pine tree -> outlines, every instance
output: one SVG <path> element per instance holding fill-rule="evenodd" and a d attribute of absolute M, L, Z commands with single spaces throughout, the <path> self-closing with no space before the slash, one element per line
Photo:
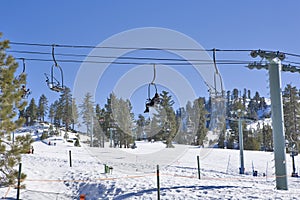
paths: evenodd
<path fill-rule="evenodd" d="M 206 123 L 207 121 L 206 117 L 208 113 L 206 109 L 205 108 L 205 98 L 199 98 L 195 100 L 194 103 L 193 109 L 195 113 L 195 117 L 194 121 L 198 124 L 197 126 L 196 139 L 195 144 L 198 145 L 203 145 L 203 142 L 207 134 L 208 130 L 206 127 Z"/>
<path fill-rule="evenodd" d="M 299 139 L 299 134 L 300 124 L 299 126 L 300 118 L 300 112 L 299 93 L 296 87 L 292 87 L 289 83 L 285 88 L 284 90 L 283 99 L 283 106 L 284 114 L 285 130 L 286 138 L 291 146 L 293 143 L 297 143 Z"/>
<path fill-rule="evenodd" d="M 61 126 L 62 118 L 62 109 L 60 104 L 58 100 L 56 100 L 52 105 L 52 106 L 54 113 L 53 118 L 53 122 L 56 128 L 57 128 Z"/>
<path fill-rule="evenodd" d="M 226 98 L 226 115 L 228 116 L 230 114 L 231 108 L 231 92 L 229 91 L 227 91 Z"/>
<path fill-rule="evenodd" d="M 251 91 L 249 89 L 247 92 L 247 98 L 250 99 L 251 99 Z"/>
<path fill-rule="evenodd" d="M 246 106 L 247 100 L 247 90 L 248 89 L 244 88 L 243 96 L 242 96 L 244 108 Z"/>
<path fill-rule="evenodd" d="M 176 137 L 180 137 L 180 138 L 184 145 L 185 144 L 193 144 L 195 143 L 197 124 L 196 120 L 198 119 L 195 111 L 197 111 L 194 106 L 190 101 L 188 101 L 185 107 L 180 110 L 181 116 L 182 125 L 182 129 Z M 177 119 L 177 123 L 179 126 L 180 128 L 181 121 L 180 123 Z M 182 133 L 182 137 L 181 135 Z"/>
<path fill-rule="evenodd" d="M 161 130 L 157 135 L 156 133 L 156 137 L 159 137 L 166 141 L 166 148 L 170 148 L 174 147 L 172 143 L 173 140 L 177 132 L 178 128 L 178 126 L 176 122 L 176 116 L 172 106 L 174 105 L 174 100 L 173 102 L 172 97 L 167 91 L 163 91 L 160 95 L 162 100 L 162 102 L 157 111 L 158 113 L 153 115 L 156 117 L 153 119 L 157 120 L 155 121 L 152 120 L 151 125 L 152 123 L 151 127 L 154 128 L 157 126 L 157 123 L 160 123 Z"/>
<path fill-rule="evenodd" d="M 47 113 L 48 109 L 48 101 L 45 95 L 43 93 L 40 97 L 38 104 L 37 113 L 38 111 L 37 115 L 38 113 L 38 119 L 42 121 L 43 122 L 45 121 L 45 117 Z"/>
<path fill-rule="evenodd" d="M 259 138 L 258 136 L 254 134 L 254 132 L 247 130 L 243 130 L 243 137 L 244 149 L 247 150 L 258 150 L 260 149 L 260 145 Z"/>
<path fill-rule="evenodd" d="M 128 148 L 129 144 L 133 142 L 133 138 L 132 134 L 133 126 L 134 119 L 132 111 L 132 107 L 130 101 L 116 98 L 114 98 L 112 102 L 113 116 L 114 119 L 117 123 L 118 125 L 117 129 L 118 128 L 120 147 L 124 146 Z"/>
<path fill-rule="evenodd" d="M 144 116 L 140 114 L 139 113 L 138 118 L 136 122 L 137 128 L 136 132 L 138 140 L 139 139 L 143 138 L 144 130 L 145 125 L 146 127 L 146 120 Z"/>
<path fill-rule="evenodd" d="M 189 101 L 187 102 L 185 110 L 185 133 L 188 145 L 189 144 L 194 144 L 198 143 L 196 141 L 199 135 L 197 134 L 199 133 L 197 127 L 198 127 L 199 117 L 199 113 L 198 102 L 196 99 L 193 103 L 193 104 Z"/>
<path fill-rule="evenodd" d="M 93 106 L 94 108 L 94 103 L 92 100 L 92 95 L 89 93 L 87 93 L 84 98 L 82 104 L 79 105 L 80 110 L 81 109 L 80 113 L 82 117 L 83 121 L 83 122 L 86 126 L 88 135 L 90 135 L 91 139 L 91 141 L 90 145 L 92 148 L 93 144 L 93 135 L 92 128 L 94 124 L 94 120 L 95 112 Z"/>
<path fill-rule="evenodd" d="M 72 96 L 70 89 L 66 87 L 62 94 L 60 95 L 59 102 L 59 106 L 61 114 L 61 118 L 62 122 L 65 126 L 66 131 L 70 130 L 69 129 L 69 125 L 71 124 L 73 116 L 72 115 L 72 104 L 73 106 L 72 99 L 73 101 Z"/>
<path fill-rule="evenodd" d="M 243 116 L 238 116 L 240 115 L 236 113 L 238 110 L 243 111 L 245 111 L 245 108 L 241 100 L 236 100 L 238 101 L 233 102 L 231 106 L 232 108 L 232 113 L 230 115 L 232 119 L 235 118 L 234 120 L 230 120 L 229 123 L 229 125 L 232 130 L 228 140 L 228 148 L 230 149 L 234 148 L 234 142 L 239 141 L 239 132 L 238 123 L 237 119 Z M 245 123 L 241 123 L 243 124 L 243 131 L 244 129 Z"/>
<path fill-rule="evenodd" d="M 263 123 L 263 127 L 260 131 L 262 138 L 262 148 L 260 148 L 264 151 L 273 151 L 273 138 L 272 127 L 270 125 L 264 124 Z"/>
<path fill-rule="evenodd" d="M 94 130 L 94 134 L 97 141 L 97 145 L 100 147 L 104 147 L 105 139 L 105 129 L 103 129 L 104 121 L 104 114 L 105 110 L 101 108 L 99 104 L 97 104 L 95 108 L 95 115 Z"/>
<path fill-rule="evenodd" d="M 113 94 L 110 94 L 109 98 L 107 98 L 107 100 L 106 104 L 105 104 L 103 109 L 99 112 L 99 115 L 101 122 L 102 129 L 104 133 L 111 141 L 110 140 L 110 145 L 113 145 L 112 143 L 113 137 L 114 136 L 113 132 L 117 132 L 113 129 L 115 129 L 116 125 L 114 121 L 113 121 L 111 105 L 111 98 L 115 98 L 113 96 Z M 113 146 L 109 146 L 111 147 Z"/>
<path fill-rule="evenodd" d="M 186 117 L 187 115 L 184 107 L 182 107 L 176 110 L 176 112 L 175 117 L 176 115 L 176 123 L 178 127 L 177 135 L 175 136 L 174 141 L 179 144 L 191 144 L 191 140 L 194 136 L 193 126 L 194 124 Z M 190 124 L 187 123 L 191 122 Z"/>
<path fill-rule="evenodd" d="M 249 118 L 254 120 L 258 120 L 257 109 L 257 105 L 254 99 L 251 99 L 248 105 L 247 113 Z"/>
<path fill-rule="evenodd" d="M 258 91 L 256 91 L 255 96 L 254 95 L 253 99 L 255 103 L 253 104 L 255 112 L 257 112 L 259 108 L 259 105 L 261 97 L 260 96 Z"/>
<path fill-rule="evenodd" d="M 235 88 L 235 90 L 234 88 L 232 94 L 233 96 L 233 100 L 238 100 L 239 96 L 239 90 Z"/>
<path fill-rule="evenodd" d="M 148 124 L 144 130 L 144 132 L 146 135 L 146 137 L 142 139 L 146 139 L 150 140 L 154 139 L 156 141 L 161 141 L 166 140 L 166 131 L 167 127 L 164 126 L 165 123 L 166 122 L 161 119 L 161 116 L 154 114 L 154 116 L 150 119 L 149 117 L 146 121 L 146 124 Z M 164 118 L 163 116 L 162 118 Z"/>
<path fill-rule="evenodd" d="M 15 184 L 18 174 L 16 167 L 21 161 L 21 154 L 28 151 L 29 147 L 32 142 L 30 135 L 21 137 L 19 136 L 14 139 L 11 136 L 15 130 L 22 126 L 25 121 L 23 117 L 16 118 L 19 111 L 24 110 L 26 103 L 22 98 L 23 92 L 20 87 L 26 83 L 26 75 L 22 74 L 21 76 L 15 77 L 15 73 L 18 65 L 12 56 L 6 55 L 6 51 L 9 47 L 9 41 L 5 40 L 0 42 L 0 178 L 0 186 L 6 186 Z M 26 175 L 22 173 L 21 179 L 25 179 Z M 0 39 L 2 35 L 0 32 Z"/>
<path fill-rule="evenodd" d="M 27 107 L 25 112 L 26 120 L 26 124 L 29 125 L 33 125 L 34 123 L 37 119 L 37 117 L 38 109 L 34 98 L 32 98 L 30 102 L 28 107 Z"/>
<path fill-rule="evenodd" d="M 75 98 L 72 98 L 72 106 L 71 104 L 72 112 L 71 121 L 72 125 L 72 129 L 74 130 L 75 124 L 79 123 L 78 122 L 79 115 L 78 113 L 78 109 L 76 103 Z"/>
<path fill-rule="evenodd" d="M 110 144 L 113 145 L 113 140 L 114 142 L 114 146 L 116 147 L 118 143 L 118 134 L 117 123 L 114 119 L 113 114 L 113 102 L 117 101 L 116 100 L 116 96 L 114 93 L 110 93 L 109 97 L 107 98 L 107 102 L 104 107 L 105 107 L 104 117 L 103 130 L 106 131 L 106 135 L 110 138 Z M 110 147 L 112 147 L 111 145 Z"/>
<path fill-rule="evenodd" d="M 48 116 L 50 120 L 51 125 L 54 121 L 55 113 L 55 105 L 53 104 L 51 104 L 49 109 L 49 113 Z"/>

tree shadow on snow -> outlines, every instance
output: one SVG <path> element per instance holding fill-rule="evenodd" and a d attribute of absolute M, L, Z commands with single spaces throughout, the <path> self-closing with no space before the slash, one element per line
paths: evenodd
<path fill-rule="evenodd" d="M 165 190 L 186 189 L 190 189 L 205 190 L 209 190 L 229 188 L 237 188 L 237 186 L 175 186 L 173 187 L 166 187 L 160 188 L 160 190 L 161 192 Z M 146 193 L 152 193 L 157 191 L 157 188 L 152 188 L 154 189 L 148 189 L 140 191 L 134 192 L 129 193 L 120 195 L 121 196 L 114 197 L 114 200 L 121 200 L 125 198 L 129 198 L 135 196 L 140 196 Z"/>

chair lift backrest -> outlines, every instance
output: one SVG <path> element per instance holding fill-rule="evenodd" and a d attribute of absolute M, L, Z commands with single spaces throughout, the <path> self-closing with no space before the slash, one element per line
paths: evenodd
<path fill-rule="evenodd" d="M 64 90 L 63 79 L 63 73 L 62 69 L 58 64 L 54 64 L 54 66 L 53 64 L 51 70 L 51 74 L 50 78 L 51 80 L 50 84 L 52 84 L 52 87 L 48 87 L 52 90 L 58 92 L 62 92 Z M 61 77 L 61 85 L 54 76 L 54 68 L 57 67 L 59 69 Z M 57 81 L 54 81 L 55 80 Z"/>

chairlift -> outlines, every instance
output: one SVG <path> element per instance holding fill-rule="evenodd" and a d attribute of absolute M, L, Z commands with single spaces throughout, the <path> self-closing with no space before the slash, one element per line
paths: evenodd
<path fill-rule="evenodd" d="M 63 71 L 59 64 L 56 61 L 54 54 L 54 49 L 55 45 L 53 45 L 52 48 L 52 55 L 54 63 L 51 68 L 50 75 L 46 74 L 45 73 L 46 78 L 46 82 L 49 88 L 50 89 L 56 92 L 60 92 L 64 91 L 65 87 L 63 84 Z M 54 68 L 56 68 L 58 69 L 60 74 L 61 82 L 59 82 L 57 78 L 54 77 Z"/>
<path fill-rule="evenodd" d="M 194 122 L 191 121 L 190 117 L 189 117 L 186 125 L 187 127 L 187 133 L 193 133 L 194 132 L 194 128 L 195 128 Z"/>
<path fill-rule="evenodd" d="M 161 102 L 161 100 L 158 93 L 157 92 L 157 88 L 155 84 L 154 83 L 150 83 L 148 86 L 148 99 L 146 101 L 146 108 L 144 112 L 144 113 L 148 113 L 149 111 L 149 107 L 153 107 Z M 153 85 L 154 85 L 155 89 L 155 94 L 153 98 L 150 98 L 150 86 Z"/>
<path fill-rule="evenodd" d="M 148 84 L 148 99 L 146 101 L 146 108 L 144 112 L 144 113 L 148 113 L 149 111 L 149 107 L 154 107 L 154 106 L 159 104 L 160 102 L 161 104 L 161 100 L 157 91 L 157 88 L 155 83 L 154 82 L 156 77 L 156 73 L 155 64 L 153 66 L 154 74 L 152 82 Z M 155 88 L 155 94 L 153 98 L 150 98 L 150 88 L 152 84 Z"/>
<path fill-rule="evenodd" d="M 31 93 L 30 89 L 28 88 L 26 88 L 26 84 L 23 84 L 21 87 L 22 94 L 21 96 L 23 99 L 27 99 L 28 97 Z M 19 76 L 18 79 L 21 79 L 21 76 L 25 76 L 26 75 L 25 70 L 26 69 L 25 64 L 25 59 L 23 58 L 21 58 L 23 63 L 23 68 L 22 72 Z"/>

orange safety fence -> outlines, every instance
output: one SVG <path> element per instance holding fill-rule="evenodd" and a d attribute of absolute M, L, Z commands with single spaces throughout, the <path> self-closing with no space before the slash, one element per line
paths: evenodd
<path fill-rule="evenodd" d="M 152 176 L 157 176 L 157 173 L 148 173 L 150 174 L 136 175 L 118 177 L 114 177 L 98 178 L 91 180 L 85 180 L 65 179 L 25 179 L 21 181 L 30 182 L 92 182 L 110 180 L 127 179 L 131 179 L 142 178 Z M 196 176 L 191 175 L 191 176 L 175 174 L 164 173 L 160 173 L 159 176 L 168 176 L 182 178 L 187 178 L 203 180 L 210 180 L 229 181 L 227 180 L 234 181 L 249 180 L 249 176 L 231 177 L 207 177 L 205 176 L 200 179 L 195 175 Z M 254 181 L 257 179 L 266 179 L 266 177 L 254 177 L 249 181 Z M 3 198 L 5 199 L 9 192 L 11 188 L 12 187 L 8 187 L 8 189 Z M 271 179 L 272 177 L 275 181 L 276 176 L 268 176 L 267 178 Z M 279 177 L 283 177 L 285 176 L 281 176 Z"/>
<path fill-rule="evenodd" d="M 128 179 L 143 178 L 149 176 L 157 176 L 157 173 L 150 173 L 152 174 L 136 175 L 129 176 L 115 177 L 97 178 L 92 180 L 90 179 L 86 180 L 66 179 L 29 179 L 27 178 L 21 181 L 30 182 L 92 182 L 109 180 Z M 249 180 L 249 176 L 233 177 L 208 177 L 204 176 L 199 180 L 218 180 L 222 181 L 227 180 L 245 180 L 245 179 Z M 176 177 L 183 178 L 200 179 L 196 176 L 190 175 L 192 176 L 175 174 L 162 173 L 160 172 L 159 176 L 171 176 Z M 250 180 L 264 179 L 268 178 L 269 179 L 274 179 L 275 181 L 276 176 L 265 176 L 265 177 L 254 177 Z M 277 176 L 278 177 L 286 177 L 284 176 Z"/>

